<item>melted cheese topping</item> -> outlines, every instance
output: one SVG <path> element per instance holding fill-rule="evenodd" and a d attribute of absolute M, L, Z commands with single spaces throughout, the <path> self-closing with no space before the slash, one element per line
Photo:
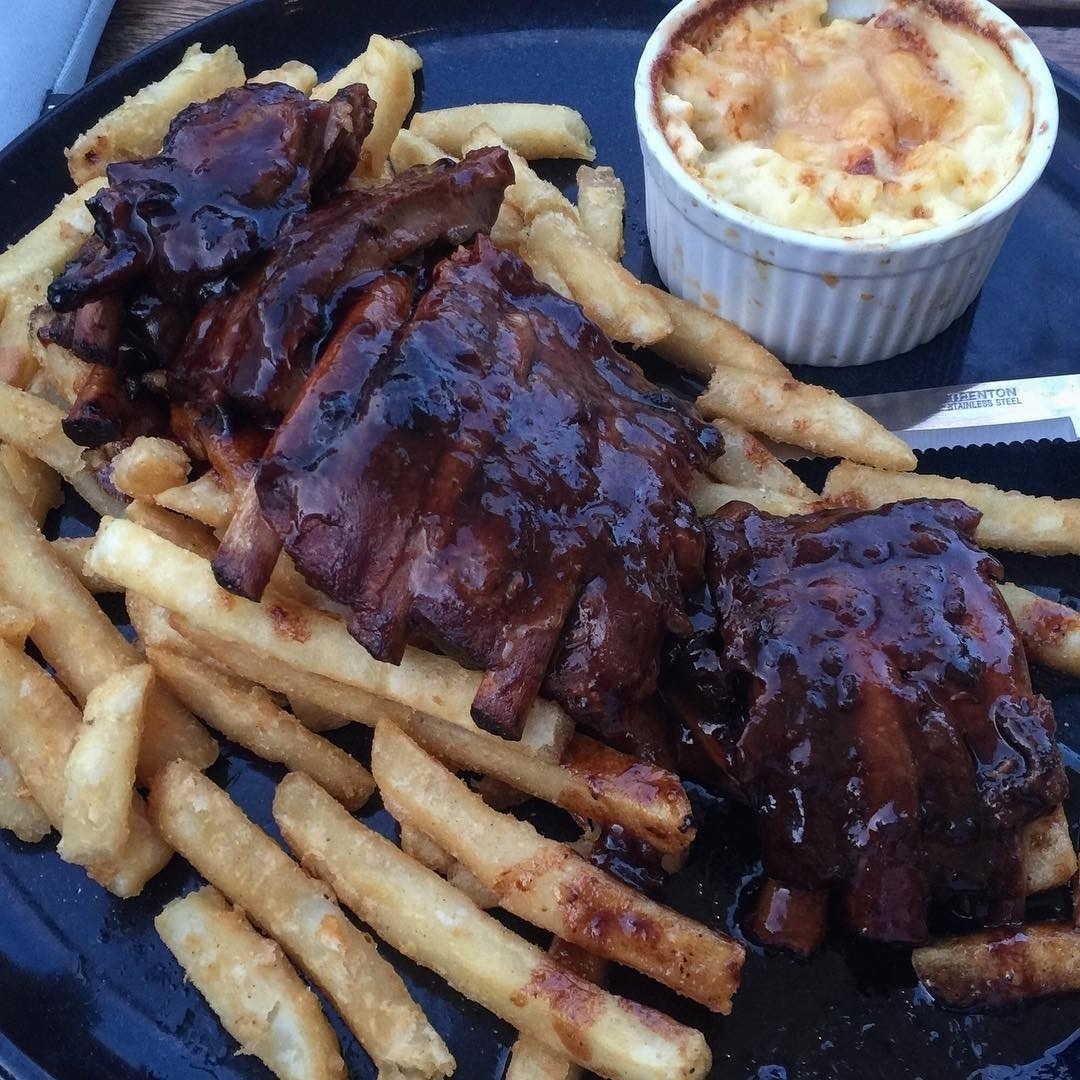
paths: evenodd
<path fill-rule="evenodd" d="M 829 236 L 868 238 L 904 235 L 951 221 L 985 204 L 1015 175 L 1023 159 L 1031 127 L 1030 89 L 997 43 L 961 26 L 942 22 L 930 9 L 910 4 L 887 10 L 865 22 L 826 18 L 826 0 L 778 0 L 770 4 L 742 9 L 703 43 L 675 42 L 659 86 L 658 102 L 661 125 L 681 164 L 712 193 L 775 224 Z"/>

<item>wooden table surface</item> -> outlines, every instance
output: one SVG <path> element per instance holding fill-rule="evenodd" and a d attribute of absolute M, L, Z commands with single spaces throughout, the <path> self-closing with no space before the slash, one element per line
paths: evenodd
<path fill-rule="evenodd" d="M 184 27 L 200 18 L 229 6 L 226 0 L 118 0 L 106 28 L 91 73 L 96 74 L 174 31 Z M 1009 0 L 1008 8 L 1026 28 L 1046 57 L 1080 77 L 1080 0 Z M 1070 21 L 1076 25 L 1061 25 Z"/>

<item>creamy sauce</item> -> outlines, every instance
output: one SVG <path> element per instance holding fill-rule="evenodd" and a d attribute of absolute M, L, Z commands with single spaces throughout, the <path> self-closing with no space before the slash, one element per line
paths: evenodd
<path fill-rule="evenodd" d="M 658 77 L 658 114 L 667 138 L 683 166 L 712 193 L 775 224 L 829 236 L 872 238 L 917 232 L 962 217 L 990 200 L 1018 172 L 1031 131 L 1030 89 L 997 41 L 961 24 L 943 21 L 929 6 L 906 4 L 887 9 L 866 22 L 826 18 L 826 0 L 778 0 L 770 4 L 745 7 L 719 25 L 697 25 L 685 39 L 675 40 Z"/>

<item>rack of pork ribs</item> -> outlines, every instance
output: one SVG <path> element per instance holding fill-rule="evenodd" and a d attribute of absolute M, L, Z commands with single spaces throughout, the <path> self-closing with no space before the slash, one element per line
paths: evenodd
<path fill-rule="evenodd" d="M 310 583 L 347 608 L 349 632 L 377 659 L 399 663 L 407 643 L 434 649 L 484 672 L 472 709 L 478 724 L 516 738 L 538 692 L 557 700 L 578 721 L 608 739 L 643 743 L 644 718 L 672 708 L 728 784 L 759 810 L 768 883 L 758 924 L 767 939 L 805 949 L 823 925 L 824 897 L 837 893 L 856 932 L 885 940 L 922 941 L 928 904 L 939 895 L 975 896 L 991 922 L 1017 919 L 1024 900 L 1018 838 L 1023 825 L 1059 804 L 1065 789 L 1048 703 L 1034 695 L 1013 625 L 991 582 L 999 567 L 970 543 L 977 515 L 958 503 L 914 502 L 867 514 L 839 510 L 780 520 L 735 503 L 702 520 L 689 499 L 691 480 L 723 450 L 721 437 L 678 398 L 650 383 L 572 303 L 538 282 L 517 255 L 496 249 L 487 237 L 514 171 L 497 147 L 411 171 L 362 191 L 350 182 L 373 111 L 364 87 L 347 87 L 326 103 L 275 84 L 237 88 L 177 116 L 157 157 L 108 167 L 108 185 L 89 201 L 97 230 L 48 291 L 53 313 L 40 331 L 94 365 L 64 425 L 75 442 L 108 450 L 140 434 L 169 434 L 234 487 L 239 505 L 214 564 L 222 585 L 257 600 L 283 548 Z"/>

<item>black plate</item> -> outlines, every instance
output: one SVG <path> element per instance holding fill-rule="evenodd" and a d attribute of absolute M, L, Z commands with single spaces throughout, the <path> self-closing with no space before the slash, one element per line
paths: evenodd
<path fill-rule="evenodd" d="M 642 186 L 631 102 L 632 74 L 646 36 L 670 6 L 660 0 L 549 0 L 541 6 L 514 0 L 471 0 L 453 12 L 437 0 L 357 5 L 347 0 L 256 0 L 213 17 L 109 73 L 36 126 L 0 157 L 0 247 L 12 241 L 45 216 L 68 184 L 61 149 L 128 92 L 166 73 L 189 43 L 236 44 L 250 72 L 297 56 L 327 73 L 361 50 L 369 32 L 406 36 L 425 57 L 422 100 L 427 107 L 499 99 L 559 100 L 580 108 L 593 129 L 600 161 L 613 165 L 628 185 L 629 267 L 646 278 L 655 277 L 645 242 Z M 178 859 L 134 901 L 116 902 L 45 846 L 26 846 L 6 835 L 0 841 L 0 1074 L 27 1080 L 264 1077 L 262 1065 L 239 1056 L 194 989 L 181 985 L 177 967 L 154 933 L 150 920 L 170 898 L 194 885 L 196 878 Z M 619 987 L 705 1029 L 715 1052 L 717 1076 L 784 1077 L 1067 1077 L 1080 1074 L 1080 998 L 1044 1003 L 1002 1016 L 959 1015 L 938 1009 L 915 987 L 906 952 L 858 947 L 837 936 L 808 964 L 751 950 L 733 1017 L 720 1020 L 628 976 Z M 1076 347 L 1080 317 L 1080 97 L 1069 79 L 1061 77 L 1062 135 L 1048 170 L 1023 212 L 978 302 L 939 339 L 906 358 L 843 372 L 799 372 L 849 393 L 1080 370 Z M 703 828 L 689 865 L 669 886 L 667 900 L 716 926 L 731 928 L 755 866 L 750 825 L 739 812 L 697 792 Z M 1080 496 L 1080 447 L 1058 443 L 924 455 L 925 468 L 1061 496 Z M 509 1030 L 400 957 L 395 960 L 457 1058 L 461 1078 L 501 1077 Z M 277 770 L 230 748 L 210 774 L 265 827 Z M 1007 571 L 1018 583 L 1044 586 L 1074 603 L 1080 594 L 1080 559 L 1012 559 Z M 1080 745 L 1080 684 L 1038 671 L 1038 687 L 1053 697 L 1070 766 Z M 361 1048 L 337 1025 L 352 1076 L 375 1075 Z M 1063 896 L 1039 902 L 1040 913 L 1065 910 Z M 375 809 L 364 815 L 386 831 L 386 815 Z M 341 737 L 362 745 L 363 732 Z"/>

